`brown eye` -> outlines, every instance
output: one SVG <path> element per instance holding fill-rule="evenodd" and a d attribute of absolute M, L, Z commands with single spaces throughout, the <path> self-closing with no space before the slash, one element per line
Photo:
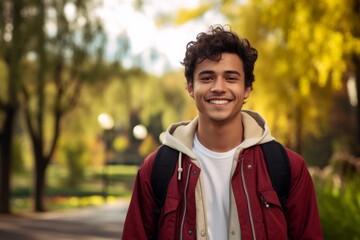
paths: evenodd
<path fill-rule="evenodd" d="M 209 76 L 205 76 L 200 79 L 204 81 L 209 81 L 213 79 Z"/>
<path fill-rule="evenodd" d="M 238 78 L 235 76 L 230 76 L 226 78 L 228 79 L 226 80 L 231 81 L 236 81 Z"/>

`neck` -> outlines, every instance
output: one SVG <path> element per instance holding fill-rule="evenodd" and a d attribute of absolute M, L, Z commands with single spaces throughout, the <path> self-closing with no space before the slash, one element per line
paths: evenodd
<path fill-rule="evenodd" d="M 236 118 L 231 122 L 224 123 L 220 123 L 209 121 L 204 121 L 199 118 L 199 120 L 197 132 L 197 136 L 202 145 L 211 150 L 217 152 L 225 152 L 230 150 L 240 145 L 243 140 L 243 126 L 241 118 L 241 114 L 238 115 L 240 116 Z"/>

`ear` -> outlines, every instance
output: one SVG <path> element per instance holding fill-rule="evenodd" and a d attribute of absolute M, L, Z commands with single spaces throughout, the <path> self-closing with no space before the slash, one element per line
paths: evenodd
<path fill-rule="evenodd" d="M 186 87 L 190 96 L 193 97 L 194 97 L 194 90 L 193 83 L 189 82 L 188 84 L 187 82 L 187 87 Z"/>
<path fill-rule="evenodd" d="M 250 95 L 252 88 L 250 87 L 246 87 L 244 93 L 244 99 L 247 99 Z"/>

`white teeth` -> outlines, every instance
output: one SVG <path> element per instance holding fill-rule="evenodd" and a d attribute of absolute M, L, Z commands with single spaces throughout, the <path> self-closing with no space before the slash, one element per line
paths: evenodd
<path fill-rule="evenodd" d="M 230 101 L 226 100 L 210 100 L 210 103 L 213 104 L 226 104 Z"/>

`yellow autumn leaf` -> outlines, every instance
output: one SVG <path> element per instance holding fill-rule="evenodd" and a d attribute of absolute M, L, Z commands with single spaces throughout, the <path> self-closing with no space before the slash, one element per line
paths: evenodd
<path fill-rule="evenodd" d="M 185 23 L 191 20 L 193 20 L 200 17 L 208 11 L 212 6 L 213 5 L 209 3 L 209 4 L 202 5 L 196 8 L 190 8 L 192 9 L 187 8 L 183 8 L 178 11 L 174 21 L 175 24 L 180 25 Z"/>

